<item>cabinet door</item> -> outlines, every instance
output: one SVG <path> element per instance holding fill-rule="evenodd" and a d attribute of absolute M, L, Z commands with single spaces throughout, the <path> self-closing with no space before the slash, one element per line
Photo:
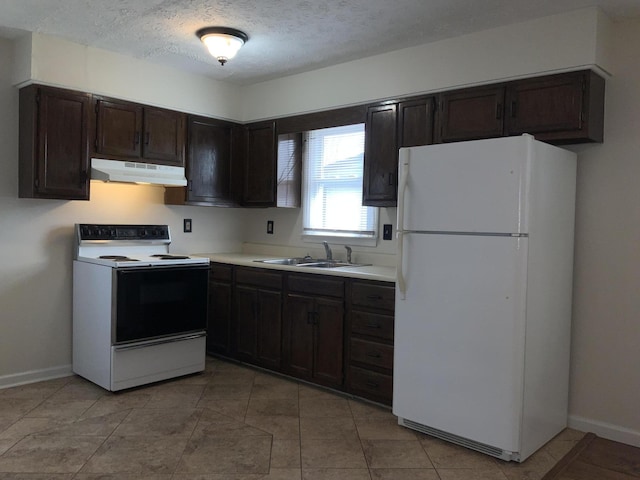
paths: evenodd
<path fill-rule="evenodd" d="M 243 204 L 247 206 L 256 206 L 263 207 L 276 206 L 276 174 L 277 166 L 275 132 L 275 122 L 269 122 L 248 126 L 246 132 L 246 152 L 244 170 Z"/>
<path fill-rule="evenodd" d="M 506 122 L 507 134 L 514 135 L 529 133 L 542 140 L 581 141 L 602 141 L 602 123 L 603 107 L 594 108 L 589 111 L 589 98 L 604 99 L 604 80 L 590 72 L 575 72 L 513 82 L 507 87 L 507 117 Z M 589 88 L 594 85 L 593 98 L 589 93 Z M 593 127 L 599 125 L 598 129 Z"/>
<path fill-rule="evenodd" d="M 433 144 L 434 113 L 435 97 L 425 97 L 425 98 L 401 102 L 398 104 L 398 131 L 399 147 L 411 147 L 416 146 Z"/>
<path fill-rule="evenodd" d="M 97 121 L 96 152 L 102 154 L 119 158 L 139 159 L 142 153 L 141 144 L 143 113 L 143 107 L 135 104 L 98 99 L 96 107 L 97 111 Z"/>
<path fill-rule="evenodd" d="M 487 87 L 473 88 L 444 93 L 441 96 L 440 123 L 440 142 L 470 140 L 503 136 L 504 86 Z"/>
<path fill-rule="evenodd" d="M 186 197 L 187 202 L 214 205 L 234 205 L 234 196 L 232 192 L 231 167 L 232 143 L 232 126 L 210 119 L 190 117 L 188 123 L 188 151 L 186 165 L 186 174 L 188 181 Z"/>
<path fill-rule="evenodd" d="M 225 354 L 227 355 L 231 353 L 231 324 L 232 288 L 230 283 L 224 282 L 219 282 L 211 279 L 209 289 L 209 306 L 207 336 L 207 352 Z"/>
<path fill-rule="evenodd" d="M 343 382 L 343 352 L 344 348 L 343 341 L 344 309 L 342 301 L 319 297 L 315 301 L 315 323 L 314 362 L 314 380 L 325 385 L 336 386 L 341 386 Z"/>
<path fill-rule="evenodd" d="M 235 311 L 234 315 L 236 331 L 236 351 L 238 358 L 250 361 L 255 362 L 258 357 L 258 294 L 257 289 L 251 287 L 236 285 L 234 299 Z"/>
<path fill-rule="evenodd" d="M 363 205 L 374 206 L 395 206 L 397 201 L 397 183 L 398 149 L 396 121 L 397 117 L 397 103 L 388 105 L 376 106 L 368 108 L 365 130 L 365 144 L 363 182 Z"/>
<path fill-rule="evenodd" d="M 26 191 L 28 196 L 40 198 L 80 199 L 89 200 L 88 170 L 89 166 L 88 131 L 90 104 L 90 98 L 88 94 L 49 88 L 38 88 L 35 92 L 36 114 L 36 129 L 29 136 L 33 146 L 25 150 L 31 152 L 31 158 L 21 158 L 21 162 L 33 163 L 26 170 L 32 172 L 33 178 L 25 180 L 30 182 Z M 21 190 L 21 197 L 25 193 Z"/>
<path fill-rule="evenodd" d="M 263 290 L 258 290 L 258 325 L 257 330 L 258 342 L 257 357 L 260 364 L 265 367 L 279 370 L 281 366 L 281 340 L 282 336 L 281 293 L 277 291 Z"/>
<path fill-rule="evenodd" d="M 288 294 L 285 306 L 285 330 L 284 339 L 285 345 L 286 370 L 297 377 L 305 379 L 311 379 L 313 375 L 314 351 L 313 345 L 314 325 L 314 298 L 302 295 Z"/>
<path fill-rule="evenodd" d="M 142 155 L 144 159 L 169 165 L 180 166 L 184 166 L 185 136 L 185 115 L 178 112 L 147 107 L 144 110 L 144 139 Z"/>

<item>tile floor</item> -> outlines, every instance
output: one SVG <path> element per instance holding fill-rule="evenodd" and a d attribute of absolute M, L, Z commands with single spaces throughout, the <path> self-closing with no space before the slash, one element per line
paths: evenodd
<path fill-rule="evenodd" d="M 538 480 L 583 437 L 581 432 L 566 430 L 522 464 L 508 463 L 399 427 L 389 410 L 245 367 L 208 358 L 206 371 L 201 374 L 112 394 L 78 377 L 71 377 L 0 390 L 0 480 L 256 480 Z"/>

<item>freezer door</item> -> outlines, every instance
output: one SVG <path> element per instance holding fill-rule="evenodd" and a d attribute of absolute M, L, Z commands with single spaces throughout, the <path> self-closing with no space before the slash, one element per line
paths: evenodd
<path fill-rule="evenodd" d="M 425 231 L 515 233 L 528 233 L 526 222 L 526 210 L 528 159 L 533 138 L 529 136 L 516 137 L 434 145 L 401 149 L 399 179 L 403 178 L 402 170 L 408 168 L 407 181 L 403 200 L 399 202 L 404 205 L 404 222 L 398 229 Z M 399 195 L 403 194 L 401 184 Z"/>
<path fill-rule="evenodd" d="M 393 413 L 397 416 L 471 440 L 512 452 L 519 451 L 524 357 L 525 274 L 528 239 L 490 236 L 408 234 L 404 236 L 405 248 L 406 296 L 396 295 L 393 404 Z"/>

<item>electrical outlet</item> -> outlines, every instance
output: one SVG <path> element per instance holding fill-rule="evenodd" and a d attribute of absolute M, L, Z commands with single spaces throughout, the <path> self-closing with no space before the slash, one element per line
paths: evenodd
<path fill-rule="evenodd" d="M 392 240 L 392 225 L 390 224 L 384 224 L 383 227 L 383 240 Z"/>
<path fill-rule="evenodd" d="M 268 220 L 267 223 L 267 234 L 273 234 L 274 232 L 274 223 L 272 220 Z"/>
<path fill-rule="evenodd" d="M 192 219 L 183 219 L 183 232 L 186 233 L 191 233 L 192 231 Z"/>

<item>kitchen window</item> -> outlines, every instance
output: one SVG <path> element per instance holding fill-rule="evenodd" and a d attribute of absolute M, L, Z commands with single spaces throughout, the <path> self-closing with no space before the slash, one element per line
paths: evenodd
<path fill-rule="evenodd" d="M 309 131 L 304 133 L 303 174 L 303 237 L 311 241 L 333 237 L 359 244 L 376 245 L 378 208 L 362 206 L 363 171 L 364 155 L 364 123 Z"/>

